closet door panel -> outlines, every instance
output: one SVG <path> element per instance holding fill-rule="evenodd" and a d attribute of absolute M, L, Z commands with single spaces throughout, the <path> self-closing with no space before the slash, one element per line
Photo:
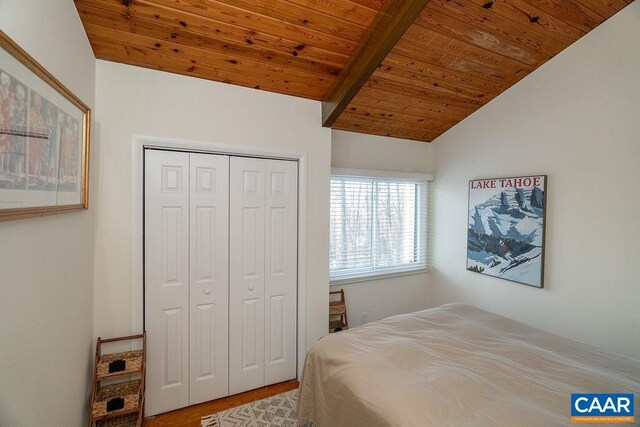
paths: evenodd
<path fill-rule="evenodd" d="M 190 311 L 190 396 L 189 403 L 193 405 L 228 395 L 228 288 L 229 284 L 228 261 L 229 156 L 190 153 Z"/>
<path fill-rule="evenodd" d="M 265 249 L 265 351 L 264 356 L 266 385 L 296 378 L 296 356 L 297 274 L 297 163 L 289 161 L 266 160 Z"/>
<path fill-rule="evenodd" d="M 239 157 L 231 157 L 230 162 L 230 234 L 229 249 L 230 253 L 229 322 L 229 393 L 234 394 L 264 386 L 264 310 L 265 290 L 264 286 L 265 254 L 265 160 Z"/>
<path fill-rule="evenodd" d="M 169 151 L 147 150 L 145 155 L 145 319 L 147 338 L 146 415 L 153 415 L 189 405 L 189 362 L 188 358 L 189 328 L 189 154 Z"/>

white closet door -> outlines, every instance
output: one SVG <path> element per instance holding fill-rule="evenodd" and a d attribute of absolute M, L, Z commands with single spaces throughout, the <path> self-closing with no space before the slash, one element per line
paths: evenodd
<path fill-rule="evenodd" d="M 289 161 L 266 160 L 266 175 L 265 280 L 265 383 L 271 384 L 296 378 L 296 354 L 297 260 L 297 163 Z"/>
<path fill-rule="evenodd" d="M 229 350 L 229 393 L 233 394 L 264 386 L 264 277 L 265 171 L 266 160 L 237 157 L 231 157 L 230 162 L 230 247 Z"/>
<path fill-rule="evenodd" d="M 153 415 L 296 377 L 297 225 L 297 164 L 293 162 L 155 150 L 146 150 L 145 155 L 145 321 L 148 339 L 146 414 Z"/>
<path fill-rule="evenodd" d="M 190 158 L 190 350 L 190 394 L 189 403 L 193 405 L 228 395 L 228 219 L 229 197 L 229 156 L 191 153 Z"/>
<path fill-rule="evenodd" d="M 146 415 L 152 415 L 189 405 L 189 363 L 188 356 L 189 332 L 189 154 L 169 151 L 145 150 L 145 322 L 148 334 L 146 393 Z"/>

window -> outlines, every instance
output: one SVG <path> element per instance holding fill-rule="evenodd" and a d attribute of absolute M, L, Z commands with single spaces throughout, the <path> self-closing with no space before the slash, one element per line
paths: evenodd
<path fill-rule="evenodd" d="M 330 200 L 330 278 L 332 283 L 355 281 L 374 276 L 389 275 L 417 271 L 426 269 L 426 196 L 428 176 L 419 174 L 405 174 L 401 177 L 387 176 L 373 176 L 375 171 L 344 171 L 338 173 L 334 172 L 331 179 Z"/>

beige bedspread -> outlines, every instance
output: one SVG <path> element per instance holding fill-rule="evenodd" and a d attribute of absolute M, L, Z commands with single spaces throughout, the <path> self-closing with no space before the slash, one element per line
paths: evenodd
<path fill-rule="evenodd" d="M 570 424 L 570 393 L 635 393 L 635 411 L 640 410 L 640 361 L 614 355 L 466 305 L 451 304 L 436 308 L 390 318 L 324 337 L 307 353 L 298 406 L 298 424 L 312 423 L 316 426 L 456 426 L 469 425 L 490 426 L 551 425 Z M 636 423 L 640 418 L 636 412 Z"/>

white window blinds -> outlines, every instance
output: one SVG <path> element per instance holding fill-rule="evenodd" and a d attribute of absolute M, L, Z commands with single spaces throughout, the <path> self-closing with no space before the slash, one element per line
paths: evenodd
<path fill-rule="evenodd" d="M 330 278 L 332 283 L 379 275 L 384 275 L 426 269 L 426 211 L 427 180 L 398 178 L 334 175 L 331 180 L 330 211 Z"/>

